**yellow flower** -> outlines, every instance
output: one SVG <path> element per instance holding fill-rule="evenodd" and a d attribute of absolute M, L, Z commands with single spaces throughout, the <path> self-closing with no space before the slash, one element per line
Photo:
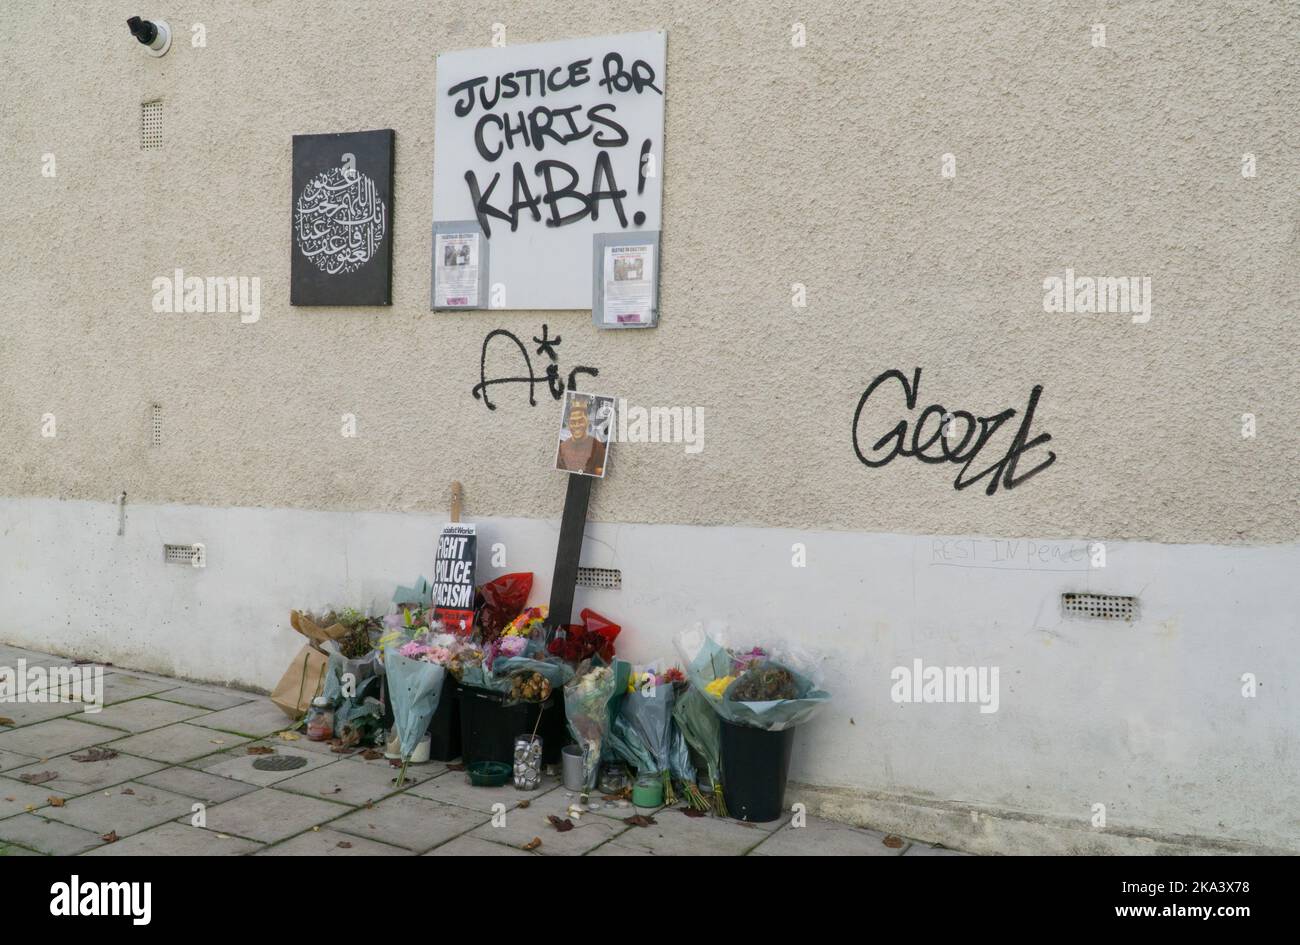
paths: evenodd
<path fill-rule="evenodd" d="M 728 676 L 716 678 L 705 686 L 706 692 L 714 697 L 721 698 L 728 685 L 736 678 L 733 674 Z"/>

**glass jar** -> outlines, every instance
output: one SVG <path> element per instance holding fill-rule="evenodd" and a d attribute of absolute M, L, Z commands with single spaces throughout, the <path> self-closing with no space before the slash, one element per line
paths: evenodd
<path fill-rule="evenodd" d="M 333 737 L 334 721 L 334 713 L 326 697 L 321 696 L 314 699 L 306 717 L 305 729 L 307 738 L 313 741 L 324 741 Z"/>
<path fill-rule="evenodd" d="M 615 762 L 609 762 L 602 767 L 599 779 L 599 788 L 601 792 L 607 795 L 621 794 L 628 786 L 628 778 L 623 765 Z"/>
<path fill-rule="evenodd" d="M 542 737 L 533 735 L 519 735 L 514 742 L 514 757 L 513 772 L 514 786 L 519 790 L 531 791 L 539 788 L 542 776 Z"/>

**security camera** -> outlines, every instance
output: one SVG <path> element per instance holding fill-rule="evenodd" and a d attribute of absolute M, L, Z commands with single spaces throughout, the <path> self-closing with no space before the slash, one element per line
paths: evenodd
<path fill-rule="evenodd" d="M 133 16 L 127 21 L 131 34 L 143 45 L 151 56 L 160 57 L 166 53 L 170 47 L 171 39 L 171 32 L 167 23 L 161 20 L 153 21 L 147 20 L 137 16 Z"/>

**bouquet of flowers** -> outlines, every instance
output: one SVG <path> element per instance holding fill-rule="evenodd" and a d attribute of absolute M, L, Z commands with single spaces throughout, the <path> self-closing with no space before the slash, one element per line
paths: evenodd
<path fill-rule="evenodd" d="M 623 759 L 634 765 L 640 775 L 655 775 L 663 781 L 665 805 L 672 806 L 678 801 L 673 788 L 674 736 L 673 715 L 678 683 L 685 683 L 681 671 L 673 669 L 663 673 L 651 671 L 630 674 L 627 693 L 614 726 L 615 748 Z M 694 783 L 695 774 L 687 756 L 686 763 L 690 780 L 683 782 L 686 799 L 696 809 L 707 809 L 707 805 Z M 679 771 L 682 766 L 680 756 L 677 761 Z"/>
<path fill-rule="evenodd" d="M 524 608 L 533 583 L 532 572 L 505 574 L 483 585 L 478 589 L 483 601 L 477 612 L 477 627 L 480 640 L 486 643 L 491 643 Z"/>
<path fill-rule="evenodd" d="M 677 647 L 687 665 L 687 673 L 693 686 L 701 690 L 716 712 L 729 722 L 774 731 L 784 730 L 807 721 L 830 699 L 830 694 L 817 687 L 810 678 L 786 665 L 791 660 L 779 661 L 758 647 L 739 655 L 723 647 L 698 624 L 678 636 Z"/>
<path fill-rule="evenodd" d="M 713 790 L 712 807 L 718 816 L 727 817 L 727 811 L 722 791 L 720 753 L 721 736 L 719 719 L 705 695 L 695 687 L 688 685 L 677 695 L 673 709 L 673 718 L 684 741 L 704 759 L 707 769 L 707 774 Z M 689 756 L 686 762 L 689 766 Z"/>
<path fill-rule="evenodd" d="M 570 625 L 555 635 L 548 645 L 549 652 L 574 665 L 597 656 L 606 664 L 613 663 L 615 652 L 614 641 L 621 631 L 622 627 L 588 608 L 580 612 L 582 625 Z"/>
<path fill-rule="evenodd" d="M 581 803 L 587 804 L 589 792 L 595 787 L 602 754 L 606 751 L 607 741 L 618 706 L 618 701 L 624 693 L 630 666 L 626 662 L 617 660 L 611 665 L 604 665 L 597 661 L 584 662 L 573 677 L 564 687 L 564 700 L 568 727 L 582 749 L 583 769 L 586 788 Z"/>

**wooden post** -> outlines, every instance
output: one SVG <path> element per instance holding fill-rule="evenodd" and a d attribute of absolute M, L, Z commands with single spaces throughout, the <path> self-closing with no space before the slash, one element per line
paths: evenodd
<path fill-rule="evenodd" d="M 458 481 L 454 481 L 451 485 L 451 502 L 449 520 L 452 523 L 459 523 L 462 509 L 463 491 L 462 484 Z"/>
<path fill-rule="evenodd" d="M 552 582 L 547 624 L 549 628 L 548 639 L 571 622 L 574 596 L 591 490 L 594 477 L 572 473 L 569 478 L 558 543 Z"/>

